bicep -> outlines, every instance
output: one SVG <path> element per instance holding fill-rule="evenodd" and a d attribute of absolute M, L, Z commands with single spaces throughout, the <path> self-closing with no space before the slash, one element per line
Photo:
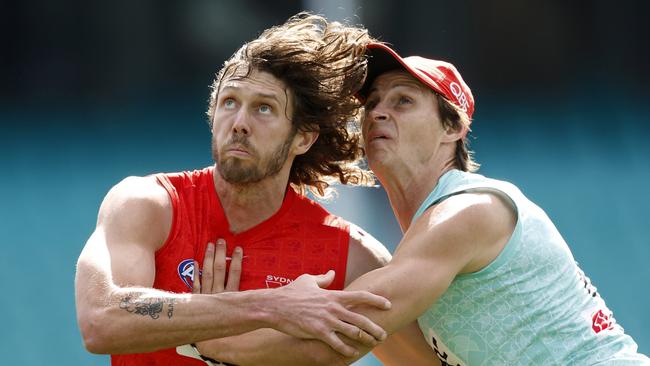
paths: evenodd
<path fill-rule="evenodd" d="M 473 195 L 465 194 L 450 198 L 439 205 L 430 208 L 411 225 L 395 252 L 392 260 L 388 266 L 361 277 L 360 288 L 388 297 L 401 315 L 391 315 L 387 325 L 395 330 L 418 317 L 444 293 L 457 275 L 479 270 L 489 263 L 499 252 L 507 240 L 513 229 L 512 214 L 508 208 L 488 195 Z"/>
<path fill-rule="evenodd" d="M 362 309 L 371 319 L 381 326 L 391 335 L 413 321 L 437 300 L 469 259 L 468 251 L 455 237 L 457 229 L 449 227 L 449 222 L 442 225 L 432 225 L 426 216 L 415 222 L 406 233 L 399 245 L 391 261 L 385 266 L 362 275 L 345 290 L 365 290 L 389 298 L 393 307 L 388 311 L 381 311 L 373 309 Z"/>
<path fill-rule="evenodd" d="M 171 225 L 171 210 L 165 190 L 148 178 L 130 178 L 115 186 L 107 195 L 100 209 L 97 226 L 81 253 L 77 264 L 77 290 L 90 290 L 89 286 L 127 286 L 152 287 L 155 275 L 155 252 L 165 239 Z"/>
<path fill-rule="evenodd" d="M 407 256 L 403 252 L 400 256 L 396 255 L 388 265 L 363 275 L 353 282 L 346 290 L 365 290 L 387 298 L 391 301 L 391 309 L 387 311 L 368 308 L 358 309 L 390 334 L 395 333 L 414 320 L 428 308 L 446 289 L 454 276 L 452 271 L 448 271 L 436 264 L 436 260 L 417 255 Z"/>
<path fill-rule="evenodd" d="M 353 282 L 346 290 L 365 290 L 388 298 L 392 304 L 391 310 L 387 311 L 365 308 L 360 311 L 391 334 L 397 332 L 420 316 L 445 292 L 455 277 L 473 267 L 477 267 L 477 258 L 483 258 L 486 251 L 498 246 L 511 231 L 509 220 L 485 219 L 491 215 L 507 215 L 508 211 L 496 212 L 494 203 L 481 196 L 469 196 L 450 199 L 439 206 L 431 208 L 411 225 L 398 247 L 390 263 L 386 266 L 363 275 Z"/>
<path fill-rule="evenodd" d="M 155 249 L 145 243 L 136 242 L 127 240 L 107 240 L 103 227 L 98 227 L 88 240 L 79 258 L 77 266 L 77 273 L 78 281 L 87 278 L 92 279 L 91 283 L 107 282 L 108 286 L 133 287 L 152 287 L 155 275 Z"/>

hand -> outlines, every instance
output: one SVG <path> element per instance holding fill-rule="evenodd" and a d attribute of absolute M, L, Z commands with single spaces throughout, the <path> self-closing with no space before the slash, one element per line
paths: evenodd
<path fill-rule="evenodd" d="M 226 242 L 222 239 L 218 239 L 216 245 L 212 243 L 208 243 L 204 259 L 202 271 L 199 271 L 197 260 L 194 263 L 195 273 L 192 292 L 198 294 L 214 294 L 224 292 L 238 291 L 239 288 L 242 266 L 243 251 L 241 247 L 236 247 L 233 252 L 229 269 L 227 283 L 225 283 L 226 279 Z"/>
<path fill-rule="evenodd" d="M 382 328 L 363 315 L 353 312 L 349 308 L 360 305 L 367 305 L 385 310 L 390 309 L 391 304 L 386 298 L 364 291 L 338 291 L 324 290 L 334 279 L 334 270 L 320 276 L 302 275 L 289 285 L 273 290 L 277 293 L 272 300 L 267 303 L 267 307 L 273 315 L 272 327 L 296 337 L 308 339 L 318 339 L 330 345 L 333 349 L 347 357 L 358 357 L 358 350 L 342 341 L 346 337 L 352 340 L 358 341 L 367 346 L 374 347 L 379 342 L 385 340 L 387 334 Z"/>
<path fill-rule="evenodd" d="M 197 260 L 194 263 L 195 273 L 192 292 L 196 294 L 214 294 L 224 292 L 238 291 L 239 289 L 243 255 L 243 251 L 241 247 L 236 247 L 233 252 L 227 279 L 227 283 L 224 284 L 226 276 L 226 242 L 222 239 L 218 239 L 216 245 L 212 243 L 208 243 L 204 259 L 202 270 L 200 272 Z M 209 348 L 210 340 L 197 342 L 196 346 L 199 353 L 205 354 Z"/>

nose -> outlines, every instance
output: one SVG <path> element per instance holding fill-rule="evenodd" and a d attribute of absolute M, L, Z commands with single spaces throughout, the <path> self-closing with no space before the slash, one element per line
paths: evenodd
<path fill-rule="evenodd" d="M 368 113 L 368 117 L 369 117 L 371 121 L 382 121 L 387 119 L 388 117 L 387 113 L 385 111 L 381 105 L 382 104 L 378 104 L 374 106 L 374 108 Z"/>
<path fill-rule="evenodd" d="M 233 123 L 232 127 L 233 133 L 237 134 L 246 135 L 250 135 L 251 129 L 249 123 L 249 117 L 245 109 L 243 107 L 237 114 Z"/>
<path fill-rule="evenodd" d="M 362 122 L 362 127 L 363 133 L 367 134 L 369 130 L 374 123 L 384 121 L 388 119 L 388 114 L 377 104 L 375 107 L 365 113 Z"/>

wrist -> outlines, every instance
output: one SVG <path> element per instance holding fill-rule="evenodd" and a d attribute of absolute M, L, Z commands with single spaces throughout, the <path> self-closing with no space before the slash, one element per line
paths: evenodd
<path fill-rule="evenodd" d="M 238 293 L 248 297 L 243 299 L 243 304 L 246 304 L 247 309 L 246 314 L 249 318 L 248 320 L 254 325 L 254 329 L 265 328 L 275 328 L 276 322 L 274 319 L 275 312 L 270 311 L 274 302 L 274 296 L 272 296 L 271 290 L 263 289 L 242 292 Z"/>

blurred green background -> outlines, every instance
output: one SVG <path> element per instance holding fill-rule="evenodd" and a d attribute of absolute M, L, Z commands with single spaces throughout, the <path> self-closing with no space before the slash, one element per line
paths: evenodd
<path fill-rule="evenodd" d="M 108 365 L 108 357 L 88 354 L 82 346 L 75 317 L 73 280 L 77 256 L 93 229 L 99 205 L 108 189 L 126 176 L 194 169 L 211 164 L 209 131 L 204 117 L 210 82 L 222 63 L 244 42 L 299 11 L 308 10 L 368 27 L 373 35 L 394 44 L 398 52 L 446 59 L 456 64 L 473 90 L 477 102 L 472 143 L 483 174 L 514 182 L 550 215 L 571 247 L 575 257 L 643 353 L 650 354 L 649 279 L 650 240 L 647 235 L 650 173 L 648 62 L 647 2 L 622 0 L 613 5 L 608 1 L 362 1 L 171 1 L 53 2 L 29 0 L 0 4 L 1 71 L 0 96 L 0 266 L 2 300 L 0 308 L 5 330 L 0 335 L 0 354 L 5 365 Z M 393 249 L 401 235 L 382 189 L 339 189 L 340 197 L 327 207 L 360 225 Z M 371 355 L 358 362 L 359 366 L 378 364 Z"/>

